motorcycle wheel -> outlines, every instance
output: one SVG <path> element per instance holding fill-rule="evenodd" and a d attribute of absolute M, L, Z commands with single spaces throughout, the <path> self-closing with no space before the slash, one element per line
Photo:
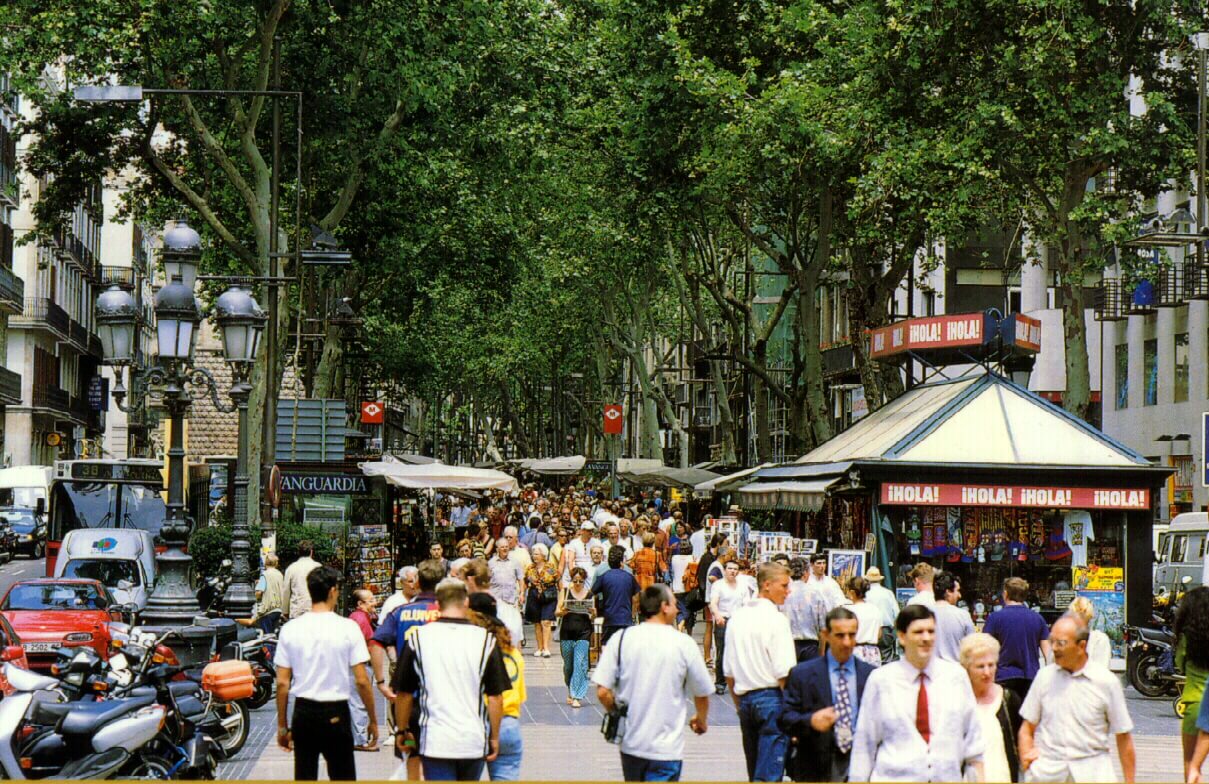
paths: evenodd
<path fill-rule="evenodd" d="M 215 709 L 226 732 L 216 739 L 229 760 L 239 753 L 248 739 L 250 728 L 250 715 L 247 705 L 242 701 L 216 704 Z"/>
<path fill-rule="evenodd" d="M 1183 719 L 1186 712 L 1187 705 L 1182 699 L 1182 694 L 1175 696 L 1173 703 L 1173 709 L 1175 714 L 1178 718 Z"/>
<path fill-rule="evenodd" d="M 257 681 L 253 695 L 247 700 L 247 704 L 250 709 L 254 710 L 259 708 L 266 704 L 273 697 L 273 688 Z"/>
<path fill-rule="evenodd" d="M 168 780 L 172 778 L 172 764 L 161 757 L 152 755 L 139 756 L 124 774 L 122 778 L 137 779 Z"/>
<path fill-rule="evenodd" d="M 1135 657 L 1130 664 L 1128 673 L 1130 682 L 1139 693 L 1146 697 L 1161 697 L 1168 693 L 1169 688 L 1168 684 L 1161 676 L 1159 665 L 1160 654 L 1156 653 L 1147 653 Z"/>

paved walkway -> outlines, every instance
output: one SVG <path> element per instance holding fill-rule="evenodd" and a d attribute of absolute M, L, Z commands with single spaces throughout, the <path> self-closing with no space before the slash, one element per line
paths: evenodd
<path fill-rule="evenodd" d="M 527 701 L 522 714 L 524 754 L 520 777 L 525 780 L 622 780 L 617 748 L 604 742 L 598 731 L 603 714 L 591 688 L 583 708 L 576 710 L 566 705 L 560 658 L 538 659 L 526 654 Z M 741 781 L 746 778 L 736 714 L 729 699 L 711 697 L 709 733 L 700 737 L 687 732 L 684 781 Z M 221 766 L 220 779 L 292 780 L 293 776 L 293 757 L 278 748 L 273 738 L 274 710 L 272 702 L 254 714 L 254 736 L 238 759 Z M 1135 735 L 1138 752 L 1138 780 L 1145 782 L 1182 781 L 1180 744 L 1174 716 L 1171 735 Z M 362 779 L 389 779 L 396 771 L 397 761 L 386 748 L 377 753 L 357 753 L 358 776 Z M 384 723 L 383 706 L 379 703 L 379 718 Z"/>

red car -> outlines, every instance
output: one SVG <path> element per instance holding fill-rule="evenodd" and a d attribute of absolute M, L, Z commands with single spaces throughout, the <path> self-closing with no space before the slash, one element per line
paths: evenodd
<path fill-rule="evenodd" d="M 37 670 L 48 670 L 55 659 L 55 652 L 62 646 L 85 646 L 93 648 L 103 659 L 109 659 L 110 637 L 109 623 L 122 621 L 121 613 L 110 609 L 114 602 L 103 584 L 95 580 L 51 578 L 40 578 L 21 581 L 13 584 L 0 602 L 0 613 L 9 623 L 18 636 L 31 668 Z"/>

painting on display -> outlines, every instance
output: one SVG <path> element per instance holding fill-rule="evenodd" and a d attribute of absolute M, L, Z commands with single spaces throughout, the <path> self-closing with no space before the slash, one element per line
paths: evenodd
<path fill-rule="evenodd" d="M 866 568 L 866 561 L 867 553 L 863 550 L 828 550 L 828 566 L 827 573 L 843 586 L 849 578 L 864 575 Z"/>
<path fill-rule="evenodd" d="M 1095 614 L 1091 625 L 1094 630 L 1104 631 L 1110 641 L 1113 659 L 1124 659 L 1126 655 L 1123 628 L 1125 621 L 1125 595 L 1123 591 L 1100 591 L 1078 590 L 1078 596 L 1086 598 L 1093 603 Z"/>
<path fill-rule="evenodd" d="M 1073 568 L 1073 586 L 1076 591 L 1111 592 L 1124 592 L 1124 577 L 1123 568 L 1117 567 L 1101 567 L 1093 565 L 1085 567 L 1081 566 Z"/>

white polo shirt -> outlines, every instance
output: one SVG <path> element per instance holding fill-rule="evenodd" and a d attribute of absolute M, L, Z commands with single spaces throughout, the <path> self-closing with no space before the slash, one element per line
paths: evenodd
<path fill-rule="evenodd" d="M 795 647 L 788 619 L 773 602 L 765 598 L 759 598 L 752 603 L 737 609 L 726 624 L 723 669 L 725 675 L 734 679 L 734 691 L 740 695 L 753 690 L 777 687 L 797 663 Z"/>

